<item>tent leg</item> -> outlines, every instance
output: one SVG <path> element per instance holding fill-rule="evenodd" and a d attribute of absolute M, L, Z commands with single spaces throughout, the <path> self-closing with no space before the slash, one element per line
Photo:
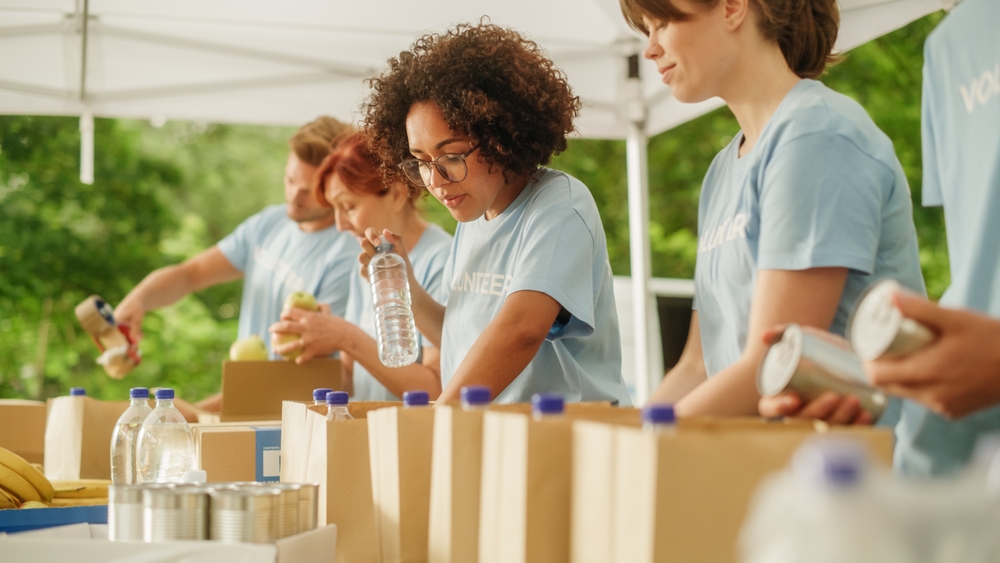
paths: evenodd
<path fill-rule="evenodd" d="M 94 124 L 92 112 L 86 111 L 80 118 L 81 148 L 80 157 L 80 181 L 84 184 L 93 184 L 94 178 Z"/>

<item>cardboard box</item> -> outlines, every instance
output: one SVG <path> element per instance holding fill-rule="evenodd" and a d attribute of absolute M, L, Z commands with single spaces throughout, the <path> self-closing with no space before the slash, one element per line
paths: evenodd
<path fill-rule="evenodd" d="M 313 389 L 326 387 L 336 390 L 343 389 L 341 365 L 340 360 L 326 358 L 311 360 L 302 364 L 289 361 L 224 361 L 222 375 L 222 391 L 223 399 L 220 417 L 221 422 L 241 421 L 282 420 L 282 401 L 303 401 L 311 398 Z"/>
<path fill-rule="evenodd" d="M 107 540 L 106 525 L 75 525 L 10 535 L 0 535 L 0 550 L 4 561 L 71 561 L 75 563 L 104 563 L 108 561 L 184 561 L 190 563 L 329 563 L 337 542 L 337 530 L 335 526 L 328 526 L 279 540 L 274 544 L 224 543 L 217 541 L 183 541 L 150 543 L 138 542 L 112 542 Z"/>
<path fill-rule="evenodd" d="M 675 434 L 654 434 L 630 425 L 576 423 L 573 429 L 574 446 L 571 554 L 572 563 L 611 562 L 620 563 L 717 562 L 736 561 L 736 540 L 752 495 L 761 479 L 784 467 L 803 441 L 819 433 L 853 436 L 867 444 L 875 459 L 888 465 L 891 461 L 892 433 L 887 429 L 864 427 L 836 428 L 808 421 L 767 422 L 756 418 L 705 419 L 682 419 Z"/>
<path fill-rule="evenodd" d="M 278 481 L 280 474 L 281 450 L 281 430 L 280 423 L 276 421 L 265 421 L 257 423 L 249 423 L 195 424 L 191 425 L 195 443 L 198 468 L 206 471 L 208 482 L 257 481 L 261 482 Z"/>
<path fill-rule="evenodd" d="M 31 463 L 43 464 L 47 408 L 45 402 L 13 399 L 1 399 L 0 404 L 0 446 L 5 448 L 19 455 Z"/>

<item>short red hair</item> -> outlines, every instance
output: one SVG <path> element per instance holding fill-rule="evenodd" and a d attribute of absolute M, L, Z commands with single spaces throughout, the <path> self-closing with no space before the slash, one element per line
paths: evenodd
<path fill-rule="evenodd" d="M 377 161 L 367 148 L 360 135 L 356 133 L 341 142 L 337 148 L 324 159 L 317 172 L 317 184 L 315 192 L 315 197 L 320 204 L 326 207 L 331 207 L 330 203 L 326 200 L 325 191 L 328 183 L 333 176 L 339 176 L 342 182 L 353 192 L 364 195 L 386 195 L 389 190 L 384 184 L 377 168 Z"/>

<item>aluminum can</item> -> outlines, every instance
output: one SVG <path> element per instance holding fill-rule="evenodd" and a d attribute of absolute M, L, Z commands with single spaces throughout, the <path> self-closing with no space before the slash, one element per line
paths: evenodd
<path fill-rule="evenodd" d="M 301 483 L 299 491 L 299 504 L 298 533 L 310 531 L 317 527 L 318 519 L 318 509 L 319 485 L 315 483 Z"/>
<path fill-rule="evenodd" d="M 904 317 L 892 301 L 893 293 L 909 291 L 893 279 L 882 279 L 870 285 L 860 297 L 848 320 L 847 337 L 859 358 L 865 361 L 906 356 L 930 344 L 936 337 L 933 331 L 914 320 Z"/>
<path fill-rule="evenodd" d="M 143 487 L 139 485 L 110 485 L 108 489 L 108 540 L 113 541 L 143 541 Z"/>
<path fill-rule="evenodd" d="M 888 403 L 885 394 L 867 384 L 861 361 L 850 351 L 824 339 L 807 333 L 799 325 L 791 324 L 785 328 L 780 339 L 769 347 L 762 360 L 757 373 L 757 388 L 762 396 L 771 396 L 787 390 L 795 391 L 805 402 L 813 400 L 825 392 L 832 391 L 842 396 L 851 395 L 858 397 L 862 408 L 878 420 Z"/>
<path fill-rule="evenodd" d="M 278 510 L 278 529 L 277 533 L 279 539 L 295 535 L 299 533 L 299 517 L 300 509 L 299 492 L 302 486 L 296 483 L 289 483 L 273 482 L 266 485 L 270 487 L 279 489 L 281 493 Z"/>
<path fill-rule="evenodd" d="M 202 540 L 208 538 L 208 511 L 210 487 L 204 486 L 173 486 L 171 487 L 146 487 L 143 492 L 144 533 L 142 538 L 147 542 L 154 542 L 178 540 Z"/>
<path fill-rule="evenodd" d="M 250 543 L 274 543 L 278 538 L 278 520 L 282 490 L 277 488 L 264 486 L 217 489 L 211 492 L 210 527 L 211 539 L 229 543 L 245 542 Z"/>

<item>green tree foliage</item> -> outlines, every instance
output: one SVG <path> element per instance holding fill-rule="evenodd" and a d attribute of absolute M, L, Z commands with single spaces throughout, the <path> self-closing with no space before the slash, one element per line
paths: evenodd
<path fill-rule="evenodd" d="M 182 397 L 195 400 L 218 390 L 222 362 L 235 335 L 241 286 L 239 282 L 206 290 L 146 317 L 143 364 L 122 381 L 111 380 L 95 362 L 98 351 L 76 322 L 73 306 L 95 292 L 115 304 L 152 269 L 184 260 L 217 242 L 245 218 L 269 204 L 283 202 L 282 179 L 292 128 L 168 122 L 159 128 L 142 121 L 97 119 L 95 183 L 91 186 L 79 183 L 79 135 L 77 119 L 0 116 L 0 396 L 46 397 L 65 393 L 69 385 L 86 385 L 91 396 L 122 400 L 130 386 L 174 386 Z M 920 90 L 923 41 L 942 16 L 937 13 L 857 49 L 822 79 L 834 89 L 857 99 L 892 140 L 911 185 L 923 267 L 931 296 L 939 296 L 949 281 L 942 213 L 920 207 Z M 732 113 L 723 108 L 651 139 L 649 149 L 651 239 L 654 276 L 692 277 L 696 258 L 698 197 L 702 179 L 713 158 L 739 130 Z M 629 274 L 628 219 L 624 142 L 573 139 L 568 150 L 554 159 L 553 166 L 577 176 L 592 189 L 604 222 L 613 270 L 620 275 Z M 428 196 L 420 202 L 428 217 L 453 233 L 455 223 L 445 208 Z"/>

